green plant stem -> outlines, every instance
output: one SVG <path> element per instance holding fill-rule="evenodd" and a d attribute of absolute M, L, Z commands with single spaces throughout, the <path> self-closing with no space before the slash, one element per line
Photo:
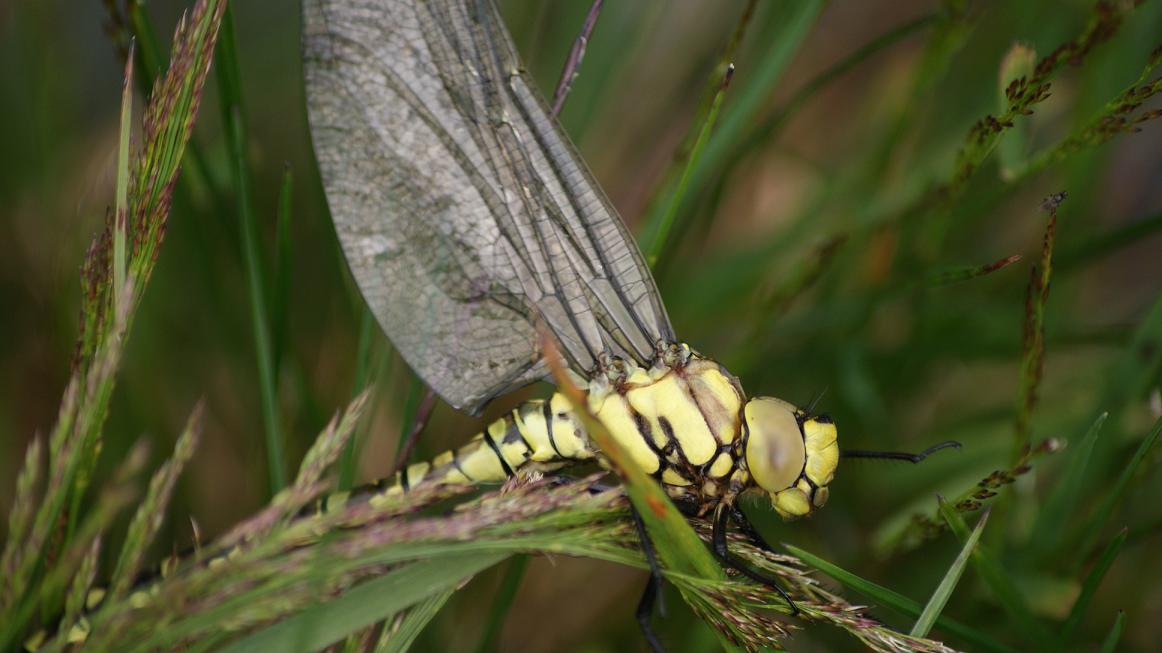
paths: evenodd
<path fill-rule="evenodd" d="M 286 485 L 286 461 L 277 407 L 277 395 L 270 332 L 258 239 L 257 219 L 253 207 L 253 191 L 245 151 L 247 141 L 242 113 L 241 81 L 232 13 L 228 6 L 221 27 L 221 42 L 218 53 L 218 75 L 223 117 L 230 154 L 231 171 L 235 181 L 243 255 L 246 271 L 260 390 L 268 467 L 269 492 L 272 497 Z"/>

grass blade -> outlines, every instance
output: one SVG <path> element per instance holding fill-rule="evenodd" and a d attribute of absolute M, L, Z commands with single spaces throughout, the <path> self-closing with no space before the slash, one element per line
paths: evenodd
<path fill-rule="evenodd" d="M 1084 535 L 1083 544 L 1079 550 L 1083 558 L 1092 548 L 1100 533 L 1117 508 L 1131 479 L 1157 440 L 1162 428 L 1162 417 L 1155 422 L 1151 430 L 1141 443 L 1110 491 L 1089 520 L 1082 531 Z"/>
<path fill-rule="evenodd" d="M 241 653 L 267 651 L 315 650 L 325 647 L 349 634 L 414 605 L 427 598 L 454 587 L 464 580 L 503 560 L 506 554 L 466 554 L 416 562 L 357 586 L 334 600 L 306 610 L 222 648 L 222 653 Z"/>
<path fill-rule="evenodd" d="M 289 163 L 284 169 L 279 189 L 275 237 L 275 269 L 273 285 L 273 299 L 271 309 L 271 316 L 273 349 L 272 360 L 275 378 L 279 377 L 280 364 L 286 352 L 288 327 L 288 311 L 290 303 L 290 289 L 293 264 L 291 242 L 291 219 L 293 196 L 293 175 Z"/>
<path fill-rule="evenodd" d="M 1045 548 L 1063 543 L 1062 534 L 1071 514 L 1078 514 L 1078 499 L 1084 486 L 1085 472 L 1093 450 L 1109 413 L 1102 413 L 1098 416 L 1078 443 L 1068 448 L 1066 454 L 1068 461 L 1064 472 L 1050 495 L 1042 502 L 1034 529 L 1035 537 L 1031 539 L 1031 544 L 1043 553 Z"/>
<path fill-rule="evenodd" d="M 697 189 L 709 189 L 712 176 L 722 168 L 723 161 L 743 139 L 744 131 L 763 107 L 769 94 L 778 84 L 786 67 L 812 28 L 824 4 L 821 0 L 805 0 L 778 6 L 770 11 L 779 12 L 776 20 L 772 20 L 770 32 L 764 32 L 764 38 L 772 45 L 763 56 L 760 63 L 723 117 L 719 127 L 707 143 L 700 159 L 687 173 L 687 186 Z M 671 209 L 669 203 L 656 202 L 647 213 L 640 232 L 642 249 L 647 252 L 653 251 L 665 214 L 674 211 L 671 229 L 681 231 L 683 222 L 691 212 L 687 197 Z M 659 196 L 669 196 L 667 187 Z M 716 82 L 723 73 L 717 73 Z"/>
<path fill-rule="evenodd" d="M 702 153 L 715 125 L 726 92 L 729 87 L 734 71 L 734 64 L 728 64 L 705 119 L 699 131 L 688 160 L 678 180 L 677 185 L 664 212 L 659 219 L 658 225 L 651 242 L 644 246 L 647 264 L 656 268 L 660 256 L 666 249 L 667 241 L 688 186 L 691 174 L 699 162 Z"/>
<path fill-rule="evenodd" d="M 415 640 L 430 621 L 434 618 L 455 592 L 454 588 L 434 594 L 406 611 L 396 623 L 386 626 L 375 651 L 379 653 L 403 653 L 409 650 Z"/>
<path fill-rule="evenodd" d="M 246 156 L 247 139 L 243 117 L 240 71 L 231 9 L 227 8 L 222 21 L 222 42 L 218 54 L 219 63 L 218 74 L 221 107 L 229 151 L 230 168 L 238 200 L 237 205 L 243 257 L 245 263 L 253 334 L 258 371 L 267 459 L 269 493 L 272 497 L 287 484 L 287 462 L 279 420 L 270 323 L 267 313 L 266 287 L 263 280 L 261 252 L 259 247 L 257 218 L 253 206 L 253 187 Z"/>
<path fill-rule="evenodd" d="M 512 605 L 528 564 L 528 557 L 522 555 L 511 558 L 500 587 L 497 592 L 488 615 L 484 632 L 476 649 L 477 653 L 488 653 L 496 648 L 494 642 L 502 627 L 506 617 Z"/>
<path fill-rule="evenodd" d="M 845 586 L 858 592 L 908 617 L 918 618 L 924 609 L 918 602 L 894 591 L 867 580 L 802 549 L 793 545 L 784 543 L 783 546 L 791 553 L 802 560 L 805 564 L 826 574 Z M 975 629 L 946 617 L 938 616 L 935 622 L 941 629 L 955 635 L 979 648 L 997 653 L 1015 653 L 1016 650 L 998 642 Z"/>
<path fill-rule="evenodd" d="M 1124 627 L 1125 617 L 1125 612 L 1122 610 L 1118 610 L 1115 620 L 1098 653 L 1115 653 Z"/>
<path fill-rule="evenodd" d="M 1000 564 L 987 550 L 983 545 L 978 545 L 972 552 L 971 559 L 978 573 L 988 586 L 1000 605 L 1018 626 L 1020 631 L 1032 644 L 1043 645 L 1051 639 L 1050 633 L 1036 620 L 1024 597 Z M 972 536 L 965 522 L 952 505 L 940 499 L 940 513 L 960 541 L 967 542 Z"/>
<path fill-rule="evenodd" d="M 1082 589 L 1060 631 L 1058 641 L 1060 646 L 1065 647 L 1084 616 L 1104 576 L 1118 555 L 1127 538 L 1127 529 L 1123 528 L 1111 541 L 1098 559 L 1083 583 Z"/>
<path fill-rule="evenodd" d="M 936 620 L 954 591 L 957 584 L 970 556 L 974 551 L 978 540 L 988 519 L 989 512 L 986 510 L 979 520 L 975 528 L 964 544 L 961 551 L 948 570 L 921 613 L 910 632 L 913 637 L 927 637 Z"/>

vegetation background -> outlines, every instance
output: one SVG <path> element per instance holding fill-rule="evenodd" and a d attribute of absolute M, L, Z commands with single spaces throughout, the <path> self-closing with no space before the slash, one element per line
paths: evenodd
<path fill-rule="evenodd" d="M 970 2 L 760 2 L 733 59 L 737 69 L 711 137 L 694 164 L 657 266 L 661 291 L 680 336 L 739 375 L 748 391 L 807 404 L 825 390 L 818 408 L 837 418 L 842 447 L 916 450 L 948 438 L 965 445 L 919 464 L 843 463 L 826 509 L 808 521 L 782 525 L 760 506 L 748 510 L 771 542 L 788 542 L 923 603 L 962 546 L 948 531 L 925 543 L 900 538 L 914 512 L 935 510 L 936 496 L 958 497 L 992 471 L 1012 468 L 1021 444 L 1053 437 L 1069 445 L 1003 489 L 982 541 L 1007 585 L 970 566 L 944 613 L 1022 651 L 1030 634 L 1013 612 L 1026 611 L 1045 633 L 1056 632 L 1082 595 L 1070 647 L 1095 651 L 1115 626 L 1122 650 L 1155 650 L 1162 603 L 1158 456 L 1147 438 L 1162 410 L 1162 124 L 1142 121 L 1140 133 L 1122 133 L 1117 117 L 1155 115 L 1158 69 L 1138 79 L 1162 42 L 1162 3 L 1093 5 L 1089 0 Z M 374 408 L 359 430 L 358 479 L 371 480 L 390 471 L 400 434 L 408 430 L 423 390 L 367 318 L 339 253 L 313 162 L 303 100 L 298 12 L 285 3 L 250 1 L 232 8 L 256 240 L 248 250 L 237 209 L 238 178 L 223 121 L 220 59 L 214 65 L 154 276 L 135 319 L 106 426 L 98 478 L 108 476 L 143 433 L 153 444 L 154 467 L 166 457 L 197 401 L 206 403 L 202 440 L 176 490 L 156 554 L 210 539 L 267 503 L 270 493 L 268 433 L 277 425 L 285 473 L 293 469 L 331 415 L 370 378 Z M 115 196 L 124 36 L 136 27 L 118 23 L 105 2 L 17 1 L 0 6 L 0 237 L 0 480 L 0 511 L 12 504 L 20 461 L 33 435 L 51 429 L 70 370 L 82 297 L 77 271 Z M 632 230 L 650 240 L 671 203 L 687 135 L 701 128 L 721 58 L 746 2 L 607 2 L 561 118 Z M 563 556 L 531 559 L 494 646 L 499 650 L 623 650 L 643 647 L 632 613 L 646 577 L 624 567 Z M 550 95 L 590 2 L 539 3 L 511 0 L 502 9 L 528 67 Z M 475 650 L 489 626 L 491 598 L 510 573 L 503 566 L 478 577 L 449 604 L 419 639 L 418 650 Z M 1080 38 L 1095 19 L 1125 11 L 1117 29 L 1054 69 L 1048 97 L 1004 124 L 1008 73 Z M 463 442 L 484 423 L 438 405 L 418 446 L 423 457 Z M 704 624 L 685 618 L 676 595 L 658 629 L 676 652 L 715 646 Z M 1045 197 L 1061 191 L 1042 341 L 1038 340 L 1039 288 L 1027 289 L 1044 271 Z M 268 384 L 255 351 L 249 264 L 258 271 L 269 340 Z M 790 650 L 834 650 L 859 645 L 841 632 L 808 626 L 789 643 Z M 163 47 L 185 2 L 149 2 L 147 16 Z M 544 388 L 535 388 L 489 407 L 488 419 Z M 1102 577 L 1089 575 L 1104 550 L 1117 556 Z M 872 614 L 906 630 L 911 621 L 877 608 Z M 1127 113 L 1126 88 L 1149 89 Z M 1022 260 L 996 270 L 980 268 L 1014 255 Z"/>

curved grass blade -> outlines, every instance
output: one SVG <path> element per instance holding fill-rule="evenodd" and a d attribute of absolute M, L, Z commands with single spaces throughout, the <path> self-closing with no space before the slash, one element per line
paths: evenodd
<path fill-rule="evenodd" d="M 793 545 L 784 543 L 783 546 L 792 554 L 802 560 L 805 564 L 826 574 L 842 584 L 908 617 L 918 618 L 923 610 L 922 606 L 916 601 L 894 591 L 867 580 L 802 549 Z M 941 629 L 956 636 L 978 648 L 996 653 L 1016 653 L 1016 650 L 1001 643 L 973 628 L 943 616 L 937 616 L 935 623 Z"/>
<path fill-rule="evenodd" d="M 650 243 L 644 246 L 647 264 L 656 268 L 658 259 L 666 249 L 668 238 L 689 183 L 691 174 L 697 164 L 713 130 L 724 98 L 734 73 L 734 64 L 729 62 L 705 119 L 699 131 L 686 165 L 681 174 L 665 211 L 659 219 L 657 227 Z"/>
<path fill-rule="evenodd" d="M 409 650 L 415 640 L 426 626 L 438 613 L 455 592 L 454 588 L 445 590 L 431 596 L 409 609 L 397 623 L 386 626 L 375 651 L 379 653 L 403 653 Z"/>
<path fill-rule="evenodd" d="M 416 562 L 355 587 L 334 600 L 315 606 L 222 648 L 222 653 L 239 653 L 267 651 L 318 650 L 348 635 L 454 587 L 466 579 L 503 560 L 507 554 L 467 553 Z"/>
<path fill-rule="evenodd" d="M 955 560 L 948 570 L 921 613 L 910 632 L 913 637 L 926 637 L 952 594 L 968 561 L 969 557 L 973 554 L 978 540 L 988 519 L 990 511 L 986 510 L 980 519 Z"/>
<path fill-rule="evenodd" d="M 1081 621 L 1091 601 L 1107 571 L 1118 555 L 1127 538 L 1127 529 L 1123 528 L 1107 546 L 1087 576 L 1083 584 L 1082 589 L 1060 631 L 1058 642 L 1060 646 L 1065 647 Z"/>
<path fill-rule="evenodd" d="M 813 26 L 824 5 L 821 0 L 806 0 L 776 7 L 770 11 L 779 12 L 777 21 L 772 21 L 770 33 L 764 35 L 771 45 L 732 104 L 731 109 L 724 114 L 720 125 L 708 142 L 698 162 L 690 167 L 687 185 L 697 189 L 709 188 L 710 177 L 722 168 L 723 161 L 740 141 L 746 128 L 751 124 L 772 90 L 777 86 L 785 69 Z M 640 233 L 643 250 L 652 251 L 666 213 L 671 211 L 669 204 L 658 202 L 646 215 Z M 683 221 L 691 214 L 688 197 L 674 208 L 673 229 L 681 230 Z M 721 78 L 722 73 L 716 73 L 715 82 Z"/>
<path fill-rule="evenodd" d="M 241 78 L 231 9 L 227 7 L 222 22 L 222 40 L 218 55 L 219 62 L 218 75 L 223 123 L 226 132 L 230 166 L 235 188 L 243 259 L 245 264 L 254 342 L 258 371 L 266 449 L 269 495 L 273 496 L 287 485 L 287 462 L 277 405 L 277 393 L 269 315 L 258 235 L 257 219 L 253 206 L 253 185 L 246 157 L 247 134 L 242 114 Z"/>
<path fill-rule="evenodd" d="M 1155 422 L 1151 430 L 1141 443 L 1131 459 L 1122 472 L 1107 496 L 1098 507 L 1083 529 L 1083 543 L 1080 549 L 1084 558 L 1085 553 L 1091 550 L 1105 525 L 1115 512 L 1131 479 L 1162 432 L 1162 417 Z"/>
<path fill-rule="evenodd" d="M 1020 631 L 1030 643 L 1042 647 L 1051 640 L 1051 635 L 1035 618 L 1024 597 L 996 559 L 981 546 L 977 546 L 971 554 L 971 558 L 975 567 L 1002 607 L 1018 626 Z M 961 515 L 954 510 L 953 506 L 941 499 L 939 511 L 953 532 L 961 542 L 967 542 L 972 536 Z"/>
<path fill-rule="evenodd" d="M 1115 653 L 1124 627 L 1125 618 L 1125 614 L 1124 610 L 1119 610 L 1112 626 L 1103 643 L 1099 653 Z"/>
<path fill-rule="evenodd" d="M 1109 414 L 1103 411 L 1095 420 L 1077 444 L 1069 447 L 1065 454 L 1068 459 L 1065 469 L 1053 490 L 1042 502 L 1034 529 L 1035 537 L 1031 538 L 1030 543 L 1043 554 L 1048 547 L 1060 547 L 1064 544 L 1063 533 L 1069 521 L 1069 516 L 1078 512 L 1078 498 L 1081 494 L 1084 483 L 1086 469 L 1099 436 Z"/>
<path fill-rule="evenodd" d="M 477 653 L 487 653 L 494 650 L 494 642 L 502 627 L 505 619 L 512 605 L 527 567 L 528 556 L 520 555 L 512 558 L 508 564 L 500 587 L 497 591 L 488 616 L 484 632 L 476 649 Z"/>

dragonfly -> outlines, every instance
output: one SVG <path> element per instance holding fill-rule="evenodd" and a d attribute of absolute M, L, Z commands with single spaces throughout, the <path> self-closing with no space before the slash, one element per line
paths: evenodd
<path fill-rule="evenodd" d="M 327 201 L 350 272 L 379 325 L 414 372 L 450 406 L 475 415 L 491 400 L 539 380 L 551 381 L 549 352 L 538 335 L 547 330 L 573 381 L 585 391 L 585 408 L 645 472 L 695 515 L 712 516 L 714 552 L 729 563 L 725 532 L 732 522 L 753 533 L 737 506 L 740 495 L 761 492 L 784 520 L 804 518 L 825 505 L 840 458 L 837 429 L 832 419 L 778 398 L 746 395 L 737 376 L 677 338 L 646 262 L 628 230 L 527 73 L 493 0 L 304 0 L 304 67 L 310 129 Z M 422 485 L 496 482 L 531 471 L 552 472 L 581 463 L 606 462 L 568 398 L 560 394 L 525 402 L 458 448 L 402 469 L 368 500 L 388 500 Z M 845 457 L 921 459 L 947 442 L 920 453 L 845 451 Z M 648 615 L 653 600 L 648 589 L 638 609 L 649 642 Z M 779 589 L 775 582 L 742 567 L 741 572 Z"/>

